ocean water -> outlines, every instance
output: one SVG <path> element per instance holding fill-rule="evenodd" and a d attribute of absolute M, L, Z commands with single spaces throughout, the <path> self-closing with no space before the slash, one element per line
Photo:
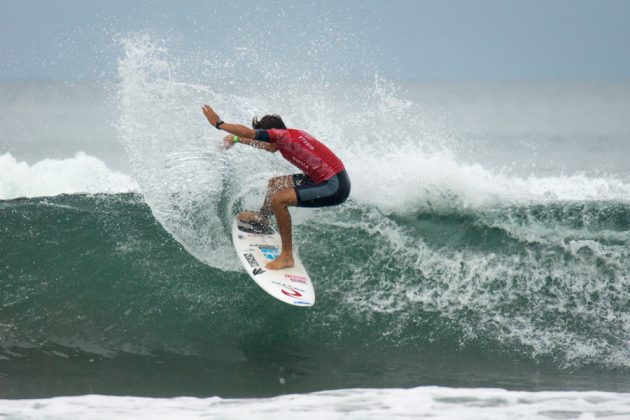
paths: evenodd
<path fill-rule="evenodd" d="M 216 63 L 195 62 L 204 78 L 195 79 L 179 72 L 183 58 L 160 42 L 141 36 L 122 39 L 118 81 L 93 83 L 29 82 L 0 84 L 0 287 L 0 418 L 124 417 L 217 416 L 332 418 L 456 417 L 463 413 L 481 418 L 568 418 L 630 415 L 630 180 L 630 85 L 601 83 L 433 84 L 394 83 L 377 77 L 363 82 L 330 79 L 323 75 L 288 80 L 276 74 L 261 74 L 264 85 L 224 80 Z M 230 241 L 229 222 L 236 211 L 259 207 L 268 177 L 296 171 L 277 156 L 238 146 L 224 153 L 216 147 L 221 134 L 206 123 L 199 109 L 210 102 L 226 121 L 244 121 L 271 111 L 326 142 L 344 161 L 354 184 L 349 202 L 333 209 L 292 209 L 295 242 L 317 290 L 317 304 L 309 309 L 285 306 L 261 291 L 240 268 Z"/>

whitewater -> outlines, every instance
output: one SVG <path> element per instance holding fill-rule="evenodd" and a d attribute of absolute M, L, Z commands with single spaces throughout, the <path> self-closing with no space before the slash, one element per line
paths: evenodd
<path fill-rule="evenodd" d="M 409 415 L 455 418 L 463 411 L 476 418 L 628 417 L 630 353 L 630 179 L 627 163 L 629 126 L 619 110 L 630 104 L 628 86 L 502 87 L 402 86 L 377 76 L 361 82 L 332 79 L 324 73 L 300 77 L 262 69 L 258 75 L 265 87 L 236 79 L 226 84 L 222 74 L 243 62 L 216 63 L 180 55 L 164 41 L 141 35 L 120 39 L 119 80 L 99 90 L 112 121 L 80 149 L 66 127 L 56 139 L 63 146 L 27 147 L 29 133 L 16 123 L 0 137 L 0 224 L 3 228 L 0 275 L 5 280 L 0 308 L 0 389 L 7 400 L 0 400 L 0 418 L 100 418 L 233 416 L 319 418 L 401 418 Z M 287 123 L 323 139 L 343 160 L 354 184 L 350 200 L 338 209 L 292 210 L 295 240 L 318 293 L 318 302 L 311 311 L 284 307 L 268 298 L 242 273 L 229 239 L 229 221 L 235 212 L 259 207 L 268 178 L 295 170 L 276 156 L 240 146 L 223 153 L 217 146 L 222 134 L 206 123 L 199 109 L 202 103 L 210 103 L 225 120 L 246 123 L 254 116 L 278 112 Z M 541 106 L 556 119 L 537 109 L 539 130 L 489 111 L 494 100 L 506 101 L 501 111 Z M 3 103 L 9 116 L 27 112 L 30 87 L 3 86 L 4 91 L 27 98 L 19 105 Z M 70 108 L 95 97 L 93 88 L 78 87 L 66 102 Z M 194 66 L 205 79 L 193 79 L 180 69 Z M 483 131 L 469 125 L 470 120 L 486 122 Z M 600 137 L 597 151 L 591 148 L 595 132 Z"/>
<path fill-rule="evenodd" d="M 321 392 L 303 395 L 289 395 L 266 399 L 255 399 L 227 400 L 216 397 L 203 399 L 186 397 L 160 399 L 88 395 L 79 397 L 59 397 L 45 400 L 1 401 L 0 414 L 12 419 L 65 419 L 69 417 L 88 419 L 104 419 L 109 418 L 132 419 L 141 418 L 164 419 L 240 418 L 263 419 L 291 418 L 300 419 L 324 419 L 328 420 L 354 418 L 367 419 L 390 419 L 429 418 L 442 420 L 468 418 L 485 419 L 489 420 L 510 418 L 521 419 L 593 418 L 624 419 L 630 414 L 630 398 L 625 394 L 598 392 L 513 392 L 497 389 L 454 389 L 434 387 L 407 389 L 352 389 Z"/>

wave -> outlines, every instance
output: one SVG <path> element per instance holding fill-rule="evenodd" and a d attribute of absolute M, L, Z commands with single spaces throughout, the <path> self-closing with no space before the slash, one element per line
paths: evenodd
<path fill-rule="evenodd" d="M 121 193 L 133 191 L 137 191 L 139 185 L 129 176 L 109 169 L 103 161 L 79 151 L 71 158 L 58 160 L 54 159 L 45 159 L 30 165 L 25 162 L 19 161 L 9 153 L 0 156 L 0 200 L 6 200 L 21 197 L 53 196 L 60 194 L 87 193 Z"/>
<path fill-rule="evenodd" d="M 12 348 L 53 345 L 106 357 L 127 352 L 142 355 L 163 353 L 208 358 L 242 354 L 249 337 L 264 333 L 267 340 L 282 342 L 290 336 L 303 356 L 320 361 L 321 339 L 344 353 L 356 346 L 355 339 L 392 354 L 391 358 L 402 364 L 417 362 L 417 356 L 452 354 L 483 348 L 503 360 L 552 361 L 555 366 L 628 367 L 630 327 L 628 315 L 630 259 L 630 204 L 618 202 L 559 203 L 442 215 L 429 212 L 390 217 L 376 209 L 350 204 L 339 209 L 320 209 L 295 228 L 295 238 L 303 260 L 314 280 L 319 302 L 313 310 L 295 313 L 288 306 L 275 304 L 240 271 L 224 270 L 197 262 L 157 224 L 143 198 L 136 194 L 113 195 L 67 195 L 0 202 L 0 224 L 11 227 L 0 248 L 3 259 L 0 276 L 10 279 L 2 298 L 2 345 L 11 355 Z M 227 222 L 220 235 L 230 236 Z M 399 359 L 392 355 L 405 348 Z"/>
<path fill-rule="evenodd" d="M 225 225 L 239 208 L 256 208 L 261 201 L 266 178 L 295 170 L 273 155 L 248 148 L 234 148 L 225 153 L 216 148 L 220 133 L 208 125 L 195 104 L 212 103 L 227 121 L 249 121 L 253 115 L 276 111 L 290 124 L 318 134 L 343 158 L 354 184 L 350 202 L 340 208 L 311 211 L 299 209 L 293 212 L 298 240 L 313 263 L 308 267 L 316 278 L 337 278 L 321 287 L 351 309 L 344 311 L 346 323 L 386 314 L 376 331 L 399 340 L 425 340 L 432 329 L 448 323 L 449 340 L 489 339 L 522 355 L 556 358 L 559 364 L 590 363 L 627 366 L 629 326 L 622 308 L 627 304 L 629 237 L 625 219 L 630 199 L 630 183 L 621 177 L 583 174 L 521 177 L 465 161 L 465 153 L 456 155 L 457 138 L 415 104 L 403 99 L 397 86 L 377 77 L 368 85 L 330 79 L 325 73 L 294 83 L 260 69 L 265 88 L 235 81 L 219 89 L 211 88 L 213 75 L 218 74 L 217 64 L 197 63 L 199 73 L 211 78 L 203 84 L 183 81 L 178 74 L 179 61 L 164 44 L 145 36 L 122 39 L 123 55 L 119 63 L 119 135 L 144 198 L 156 220 L 189 253 L 206 264 L 224 272 L 239 271 Z"/>

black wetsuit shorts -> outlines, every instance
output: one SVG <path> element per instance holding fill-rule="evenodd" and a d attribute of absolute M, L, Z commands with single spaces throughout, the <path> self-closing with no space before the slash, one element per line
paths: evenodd
<path fill-rule="evenodd" d="M 306 175 L 302 173 L 292 175 L 295 190 L 297 198 L 297 207 L 321 207 L 339 205 L 346 201 L 350 193 L 351 185 L 349 177 L 346 171 L 342 170 L 330 178 L 318 184 L 313 183 Z"/>

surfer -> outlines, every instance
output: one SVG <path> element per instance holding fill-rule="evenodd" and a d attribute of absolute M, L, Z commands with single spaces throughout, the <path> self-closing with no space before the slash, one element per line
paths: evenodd
<path fill-rule="evenodd" d="M 263 204 L 259 212 L 241 212 L 237 217 L 243 222 L 267 225 L 271 224 L 271 214 L 275 215 L 282 244 L 281 254 L 265 266 L 269 269 L 279 269 L 293 267 L 294 263 L 292 248 L 292 233 L 291 218 L 287 206 L 310 207 L 322 207 L 342 204 L 349 196 L 351 184 L 342 161 L 322 143 L 304 131 L 295 129 L 287 129 L 281 117 L 277 115 L 266 115 L 259 120 L 255 117 L 252 121 L 252 128 L 243 125 L 224 122 L 209 105 L 203 105 L 202 111 L 211 125 L 231 134 L 223 138 L 223 147 L 225 151 L 238 143 L 249 145 L 270 152 L 280 151 L 283 157 L 303 172 L 298 174 L 270 178 Z"/>

